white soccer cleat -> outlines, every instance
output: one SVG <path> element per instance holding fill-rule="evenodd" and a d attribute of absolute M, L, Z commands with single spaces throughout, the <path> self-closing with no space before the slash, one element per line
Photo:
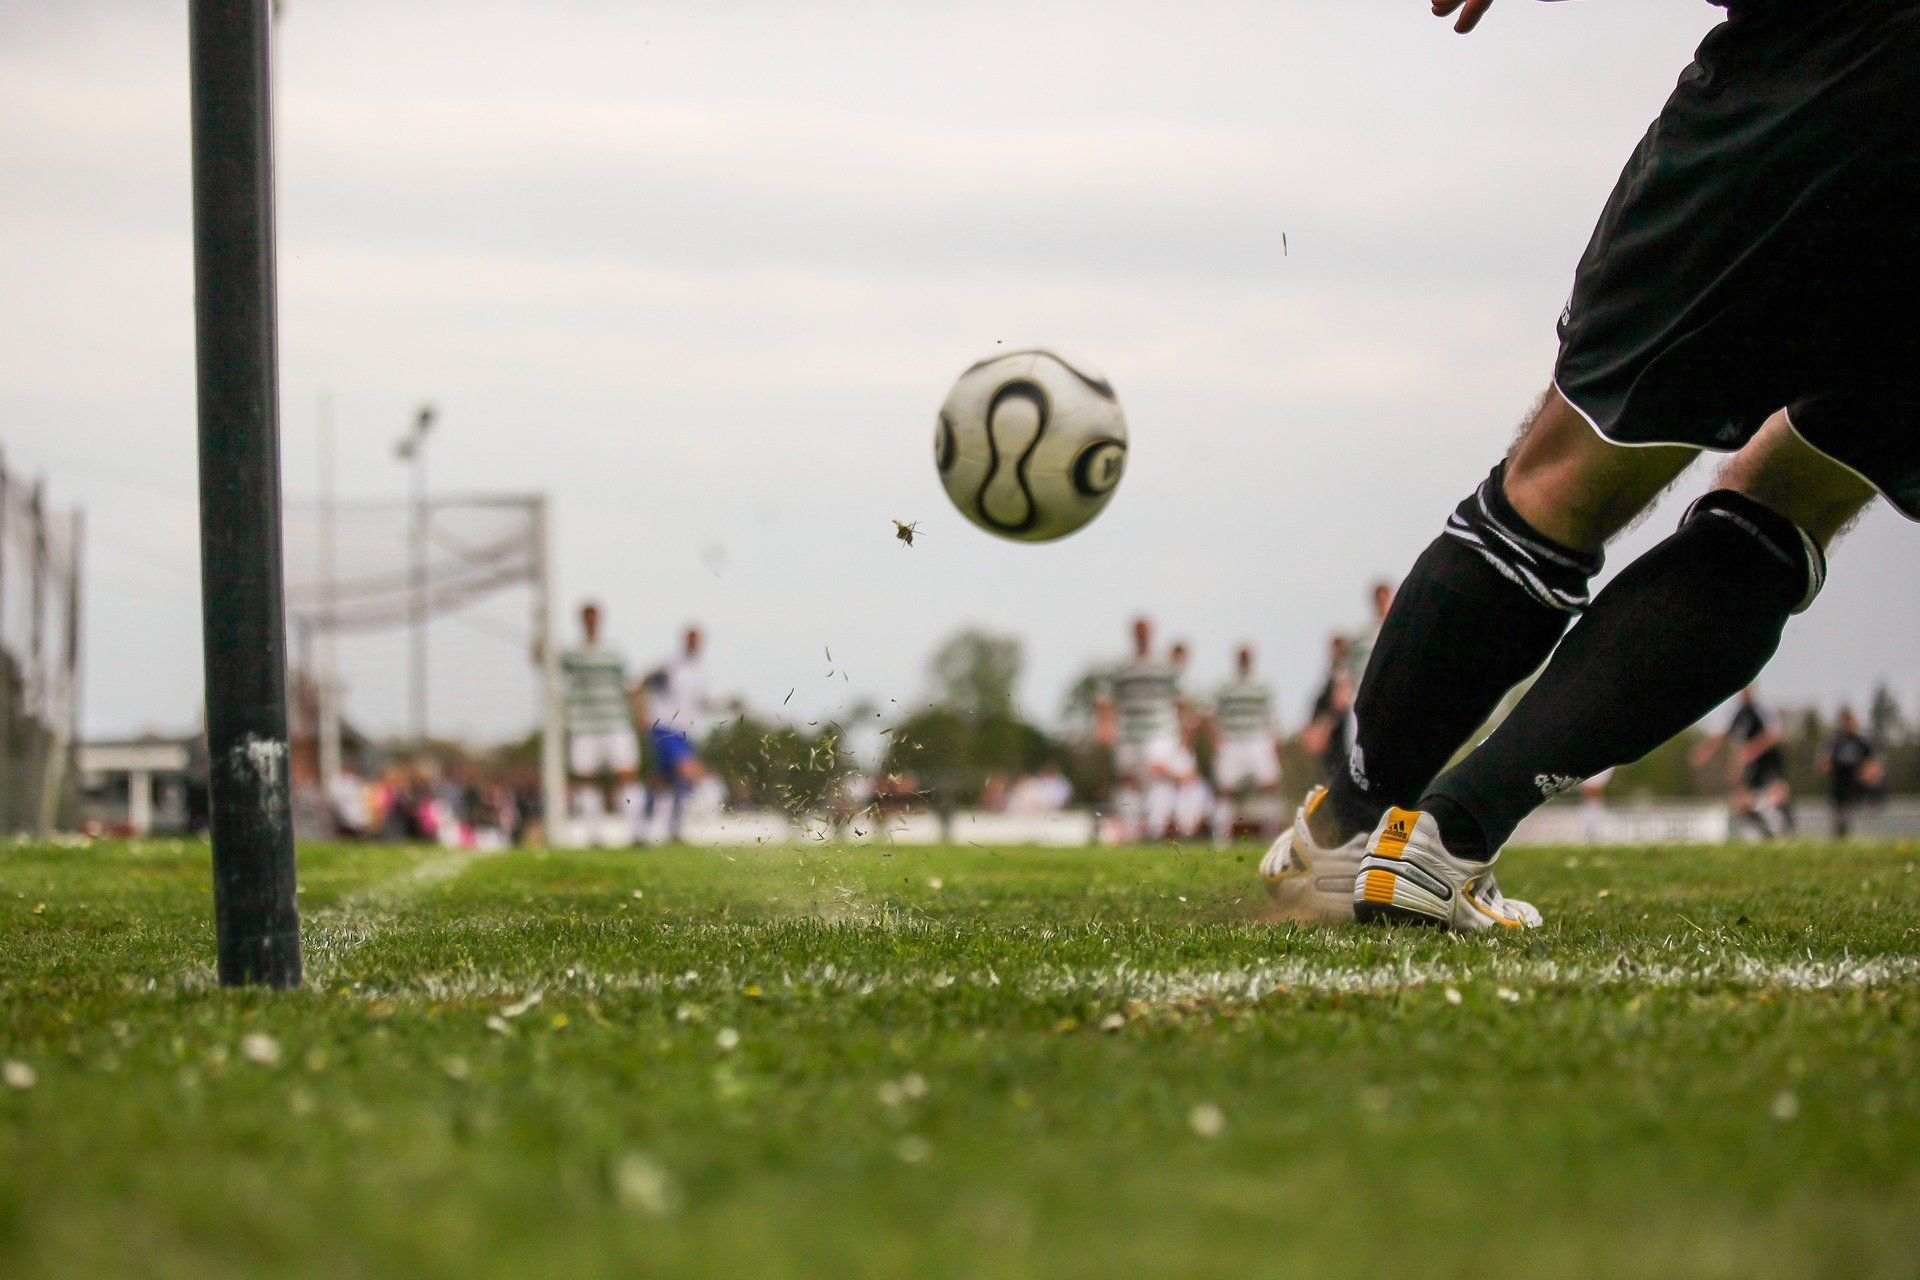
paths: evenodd
<path fill-rule="evenodd" d="M 1275 841 L 1260 863 L 1260 872 L 1283 918 L 1311 923 L 1345 923 L 1354 920 L 1353 885 L 1368 842 L 1365 832 L 1334 848 L 1325 850 L 1314 842 L 1307 826 L 1307 818 L 1327 797 L 1326 787 L 1315 787 L 1297 812 L 1294 824 Z"/>
<path fill-rule="evenodd" d="M 1493 872 L 1494 860 L 1479 862 L 1456 858 L 1445 849 L 1435 820 L 1427 813 L 1390 807 L 1369 843 L 1350 892 L 1355 918 L 1361 921 L 1397 921 L 1441 926 L 1461 931 L 1536 928 L 1543 922 L 1539 912 L 1529 904 L 1505 898 L 1498 889 Z"/>

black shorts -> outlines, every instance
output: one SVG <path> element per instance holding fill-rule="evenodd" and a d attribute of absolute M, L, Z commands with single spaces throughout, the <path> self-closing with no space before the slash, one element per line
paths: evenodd
<path fill-rule="evenodd" d="M 1561 328 L 1556 386 L 1602 435 L 1623 445 L 1682 444 L 1723 451 L 1737 449 L 1780 409 L 1807 442 L 1864 477 L 1912 519 L 1920 514 L 1920 0 L 1732 0 L 1729 19 L 1713 30 L 1629 162 L 1582 259 Z"/>
<path fill-rule="evenodd" d="M 1776 747 L 1765 752 L 1744 767 L 1740 786 L 1747 791 L 1759 791 L 1787 779 L 1788 775 L 1784 752 Z"/>

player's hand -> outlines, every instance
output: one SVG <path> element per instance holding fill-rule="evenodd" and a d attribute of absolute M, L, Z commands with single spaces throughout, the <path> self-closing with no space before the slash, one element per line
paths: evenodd
<path fill-rule="evenodd" d="M 1431 8 L 1434 16 L 1443 18 L 1459 13 L 1453 29 L 1464 35 L 1474 30 L 1491 7 L 1494 0 L 1431 0 Z"/>

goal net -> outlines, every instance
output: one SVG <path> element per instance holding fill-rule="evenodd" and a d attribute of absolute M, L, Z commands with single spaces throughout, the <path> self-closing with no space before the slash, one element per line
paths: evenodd
<path fill-rule="evenodd" d="M 304 828 L 324 834 L 334 815 L 328 801 L 341 778 L 369 781 L 429 764 L 436 776 L 538 796 L 547 814 L 561 795 L 556 658 L 550 639 L 549 559 L 546 499 L 534 494 L 433 497 L 422 506 L 402 500 L 288 501 L 284 513 L 284 556 L 292 670 L 290 686 L 296 816 Z"/>
<path fill-rule="evenodd" d="M 46 501 L 44 486 L 9 473 L 0 460 L 0 834 L 46 831 L 71 824 L 77 812 L 77 778 L 73 767 L 77 724 L 81 611 L 81 518 L 79 512 L 58 510 Z"/>

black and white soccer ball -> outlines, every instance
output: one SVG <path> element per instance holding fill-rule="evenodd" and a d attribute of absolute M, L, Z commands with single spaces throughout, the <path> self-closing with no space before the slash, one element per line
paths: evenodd
<path fill-rule="evenodd" d="M 1012 540 L 1046 543 L 1082 528 L 1105 508 L 1124 474 L 1128 446 L 1125 416 L 1110 384 L 1099 373 L 1046 350 L 1024 350 L 995 355 L 976 364 L 961 375 L 940 411 L 936 433 L 936 463 L 948 496 L 966 517 L 987 531 Z"/>

